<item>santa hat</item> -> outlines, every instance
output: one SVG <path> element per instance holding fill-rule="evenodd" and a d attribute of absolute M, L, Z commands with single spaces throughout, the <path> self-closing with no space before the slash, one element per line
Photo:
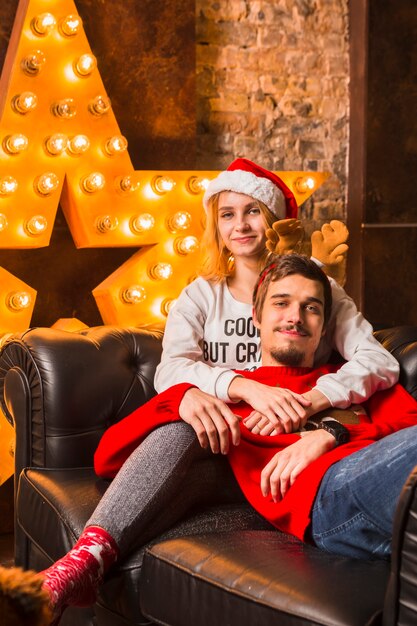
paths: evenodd
<path fill-rule="evenodd" d="M 276 215 L 278 219 L 291 218 L 297 218 L 298 207 L 293 193 L 277 175 L 244 158 L 238 158 L 232 162 L 226 170 L 222 172 L 214 179 L 209 184 L 203 198 L 203 206 L 207 212 L 209 199 L 214 195 L 223 191 L 230 191 L 245 194 L 264 203 L 272 213 Z"/>

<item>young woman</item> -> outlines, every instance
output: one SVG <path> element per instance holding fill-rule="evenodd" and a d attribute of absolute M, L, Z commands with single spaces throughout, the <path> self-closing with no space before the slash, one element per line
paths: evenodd
<path fill-rule="evenodd" d="M 236 429 L 236 420 L 225 402 L 245 400 L 255 411 L 245 423 L 255 432 L 266 434 L 296 430 L 310 414 L 329 407 L 343 408 L 367 400 L 376 390 L 390 387 L 398 380 L 399 364 L 373 337 L 371 326 L 358 311 L 353 301 L 335 281 L 331 280 L 333 296 L 332 316 L 318 352 L 316 365 L 327 362 L 333 349 L 337 350 L 347 362 L 338 372 L 321 377 L 308 397 L 295 394 L 283 389 L 272 389 L 254 381 L 242 380 L 233 369 L 255 369 L 259 363 L 259 338 L 252 321 L 252 294 L 260 269 L 266 260 L 266 231 L 276 220 L 297 218 L 297 206 L 293 194 L 279 177 L 246 159 L 239 158 L 209 184 L 203 202 L 207 215 L 207 223 L 203 241 L 205 259 L 200 277 L 184 289 L 169 314 L 164 336 L 162 360 L 156 371 L 155 388 L 160 392 L 179 382 L 188 382 L 199 386 L 186 393 L 189 419 L 201 418 L 203 439 L 207 430 L 215 432 L 209 440 L 213 451 L 227 452 L 229 439 L 225 421 L 232 434 L 232 440 Z"/>

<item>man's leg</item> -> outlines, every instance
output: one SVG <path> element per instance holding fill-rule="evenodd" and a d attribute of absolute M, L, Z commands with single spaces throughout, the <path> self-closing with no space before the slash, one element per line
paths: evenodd
<path fill-rule="evenodd" d="M 312 537 L 317 546 L 330 552 L 361 558 L 388 558 L 391 553 L 391 544 L 394 515 L 401 490 L 413 468 L 417 465 L 417 425 L 393 434 L 343 459 L 328 469 L 320 485 L 312 511 Z"/>

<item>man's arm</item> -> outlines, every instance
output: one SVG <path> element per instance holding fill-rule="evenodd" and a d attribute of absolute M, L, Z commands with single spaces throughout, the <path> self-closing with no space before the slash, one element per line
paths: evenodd
<path fill-rule="evenodd" d="M 264 497 L 266 497 L 270 494 L 274 502 L 279 502 L 284 497 L 288 490 L 303 470 L 314 461 L 327 452 L 333 449 L 337 444 L 335 437 L 330 433 L 325 430 L 318 430 L 300 433 L 301 437 L 299 441 L 290 445 L 283 450 L 275 454 L 262 471 L 261 476 L 261 490 Z"/>

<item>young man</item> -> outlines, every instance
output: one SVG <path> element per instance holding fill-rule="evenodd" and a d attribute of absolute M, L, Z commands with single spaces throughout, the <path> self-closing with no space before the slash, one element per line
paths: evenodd
<path fill-rule="evenodd" d="M 417 403 L 399 386 L 375 394 L 366 405 L 368 416 L 362 406 L 347 412 L 348 425 L 334 419 L 315 420 L 316 428 L 299 433 L 264 435 L 252 433 L 245 425 L 245 419 L 251 419 L 251 407 L 243 403 L 232 405 L 237 424 L 227 424 L 220 418 L 194 417 L 188 424 L 181 420 L 184 395 L 191 385 L 182 383 L 161 394 L 107 431 L 100 442 L 95 458 L 97 474 L 114 479 L 74 548 L 58 562 L 35 578 L 56 617 L 69 604 L 83 606 L 93 602 L 97 588 L 106 572 L 116 560 L 124 558 L 131 550 L 172 525 L 192 506 L 213 497 L 236 497 L 236 482 L 224 466 L 225 457 L 211 452 L 227 430 L 233 442 L 228 451 L 228 459 L 241 490 L 254 508 L 279 529 L 332 552 L 358 557 L 389 557 L 393 515 L 401 488 L 417 461 Z M 308 395 L 320 375 L 337 370 L 337 366 L 313 367 L 315 352 L 326 325 L 331 305 L 331 292 L 327 278 L 314 262 L 297 255 L 279 257 L 262 272 L 254 295 L 254 322 L 261 329 L 262 367 L 254 372 L 242 372 L 242 379 L 250 378 Z M 210 458 L 206 474 L 194 462 L 202 458 Z M 7 597 L 7 587 L 0 584 L 0 596 Z M 19 576 L 14 573 L 14 594 Z"/>

